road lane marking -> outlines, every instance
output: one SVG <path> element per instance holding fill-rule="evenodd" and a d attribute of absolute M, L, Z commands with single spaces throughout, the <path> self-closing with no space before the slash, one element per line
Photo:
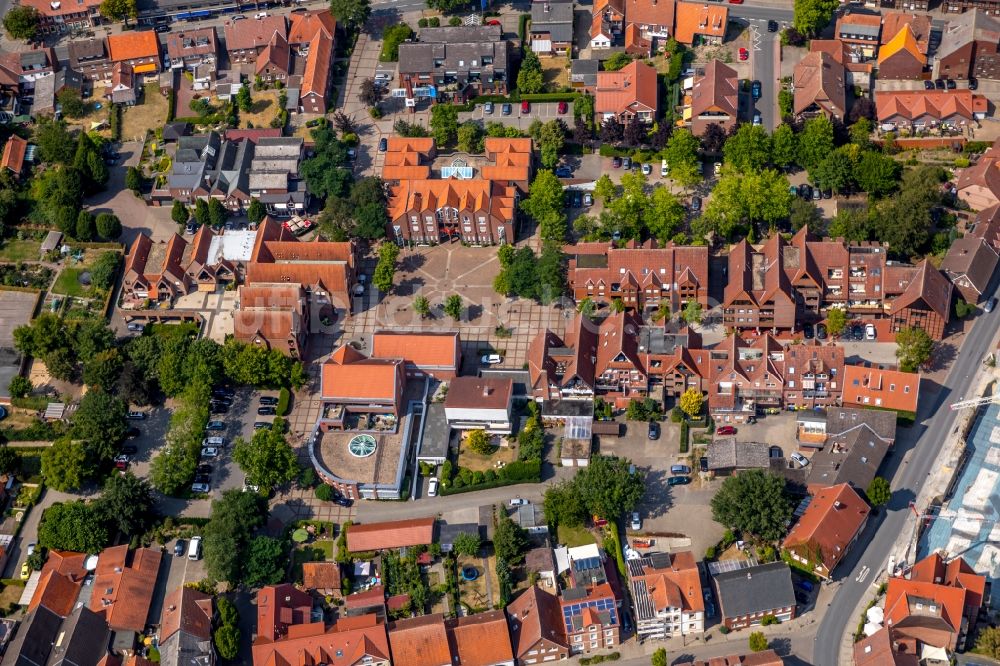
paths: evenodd
<path fill-rule="evenodd" d="M 868 566 L 864 566 L 855 580 L 860 583 L 864 582 L 870 572 L 870 568 Z"/>

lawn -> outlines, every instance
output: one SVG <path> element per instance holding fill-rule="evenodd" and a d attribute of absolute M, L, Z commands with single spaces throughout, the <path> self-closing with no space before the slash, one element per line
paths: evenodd
<path fill-rule="evenodd" d="M 480 612 L 491 608 L 487 594 L 487 577 L 492 573 L 484 570 L 482 558 L 469 558 L 465 556 L 459 556 L 457 560 L 457 570 L 459 574 L 459 582 L 460 600 L 474 612 Z M 475 580 L 469 581 L 462 579 L 461 574 L 464 567 L 474 567 L 479 575 Z M 492 581 L 492 588 L 495 593 L 498 588 L 498 583 Z"/>
<path fill-rule="evenodd" d="M 192 338 L 198 335 L 199 328 L 197 324 L 190 322 L 184 322 L 175 324 L 152 324 L 146 328 L 150 335 L 154 335 L 161 339 L 184 338 Z"/>
<path fill-rule="evenodd" d="M 4 583 L 2 591 L 0 591 L 0 608 L 5 609 L 17 604 L 24 589 L 24 581 L 9 580 Z"/>
<path fill-rule="evenodd" d="M 292 579 L 295 581 L 302 581 L 302 564 L 308 562 L 315 562 L 328 561 L 333 559 L 333 550 L 334 544 L 332 540 L 319 540 L 295 549 L 293 552 L 293 566 Z"/>
<path fill-rule="evenodd" d="M 569 86 L 569 71 L 566 66 L 566 60 L 564 57 L 542 58 L 543 77 L 547 91 L 558 91 L 565 87 Z"/>
<path fill-rule="evenodd" d="M 269 127 L 272 120 L 276 117 L 278 110 L 278 99 L 281 92 L 274 90 L 266 90 L 264 91 L 251 91 L 252 101 L 252 107 L 250 112 L 239 111 L 240 126 L 244 128 L 250 127 L 259 128 Z"/>
<path fill-rule="evenodd" d="M 146 84 L 141 100 L 136 106 L 128 107 L 123 110 L 122 127 L 122 140 L 142 139 L 148 130 L 154 130 L 161 127 L 165 124 L 167 115 L 167 99 L 160 91 L 159 84 Z"/>
<path fill-rule="evenodd" d="M 559 544 L 569 547 L 574 547 L 592 544 L 596 544 L 596 540 L 591 532 L 586 527 L 568 527 L 560 524 L 557 531 L 557 539 Z"/>
<path fill-rule="evenodd" d="M 81 284 L 79 279 L 82 274 L 88 270 L 85 267 L 75 268 L 64 267 L 52 287 L 52 291 L 59 294 L 76 297 L 86 297 L 92 295 L 95 291 L 92 286 Z"/>
<path fill-rule="evenodd" d="M 473 452 L 466 444 L 466 436 L 463 436 L 460 446 L 458 461 L 458 466 L 474 471 L 485 471 L 489 469 L 497 469 L 497 462 L 508 464 L 517 459 L 516 446 L 500 446 L 492 455 L 484 455 Z M 499 437 L 494 441 L 500 441 Z"/>
<path fill-rule="evenodd" d="M 11 240 L 4 243 L 0 249 L 0 261 L 12 262 L 31 261 L 37 261 L 40 256 L 40 250 L 41 242 L 36 240 Z"/>

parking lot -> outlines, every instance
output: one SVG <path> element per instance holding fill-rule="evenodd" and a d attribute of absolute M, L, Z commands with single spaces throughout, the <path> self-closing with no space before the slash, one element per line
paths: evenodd
<path fill-rule="evenodd" d="M 469 120 L 481 121 L 485 124 L 491 122 L 499 122 L 507 126 L 517 127 L 523 131 L 527 131 L 532 122 L 537 119 L 543 122 L 559 118 L 571 127 L 573 123 L 573 103 L 566 103 L 566 113 L 559 114 L 559 102 L 528 102 L 528 112 L 524 113 L 522 103 L 509 103 L 510 114 L 504 114 L 504 104 L 494 104 L 492 114 L 485 114 L 486 106 L 482 104 L 476 106 L 472 112 L 459 112 L 459 123 Z"/>

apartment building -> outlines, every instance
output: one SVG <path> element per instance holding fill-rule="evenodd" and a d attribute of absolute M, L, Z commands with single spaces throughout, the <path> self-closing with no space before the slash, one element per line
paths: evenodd
<path fill-rule="evenodd" d="M 693 554 L 688 551 L 673 553 L 651 553 L 644 558 L 627 560 L 637 636 L 640 640 L 652 639 L 662 640 L 704 632 L 705 604 L 699 571 Z"/>
<path fill-rule="evenodd" d="M 510 43 L 502 38 L 502 27 L 486 25 L 431 28 L 421 29 L 418 40 L 399 45 L 399 68 L 400 82 L 406 90 L 406 106 L 414 108 L 417 97 L 429 96 L 429 87 L 434 86 L 435 102 L 450 101 L 463 103 L 478 95 L 493 94 L 506 95 L 513 62 Z"/>
<path fill-rule="evenodd" d="M 101 0 L 21 0 L 20 5 L 32 7 L 38 12 L 39 20 L 38 30 L 41 35 L 59 34 L 96 27 L 102 23 L 100 12 Z"/>
<path fill-rule="evenodd" d="M 782 561 L 728 571 L 715 575 L 713 579 L 722 623 L 731 630 L 760 626 L 765 616 L 772 616 L 785 623 L 797 616 L 797 604 L 792 583 L 790 567 Z"/>

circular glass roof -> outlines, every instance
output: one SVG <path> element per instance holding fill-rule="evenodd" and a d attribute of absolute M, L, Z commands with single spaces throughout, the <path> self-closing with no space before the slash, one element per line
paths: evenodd
<path fill-rule="evenodd" d="M 365 434 L 361 434 L 352 438 L 348 445 L 349 451 L 353 456 L 361 458 L 370 456 L 376 451 L 376 439 L 371 435 Z"/>

